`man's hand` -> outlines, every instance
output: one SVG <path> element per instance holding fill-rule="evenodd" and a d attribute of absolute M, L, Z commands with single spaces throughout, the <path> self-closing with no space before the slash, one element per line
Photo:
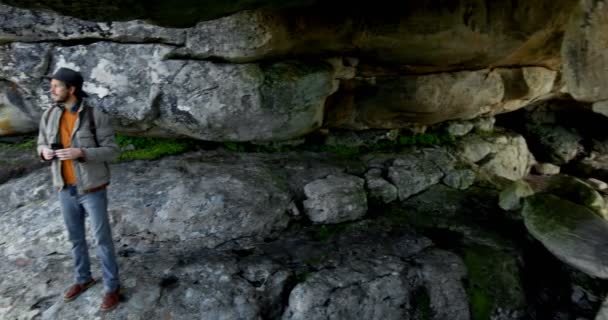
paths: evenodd
<path fill-rule="evenodd" d="M 59 160 L 71 160 L 79 158 L 83 156 L 82 150 L 79 148 L 65 148 L 67 149 L 63 149 L 55 150 L 55 154 Z"/>
<path fill-rule="evenodd" d="M 42 158 L 45 160 L 51 160 L 53 159 L 55 155 L 55 151 L 51 149 L 47 148 L 43 148 L 42 151 Z"/>

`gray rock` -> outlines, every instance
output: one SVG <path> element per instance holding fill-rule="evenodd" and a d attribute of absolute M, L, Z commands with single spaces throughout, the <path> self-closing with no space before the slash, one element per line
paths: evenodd
<path fill-rule="evenodd" d="M 594 112 L 608 117 L 608 100 L 601 100 L 603 101 L 598 101 L 593 103 L 592 107 L 592 111 Z"/>
<path fill-rule="evenodd" d="M 260 239 L 286 227 L 288 221 L 287 210 L 291 201 L 287 186 L 281 178 L 273 173 L 269 168 L 262 166 L 220 165 L 212 163 L 184 163 L 177 159 L 163 161 L 157 164 L 138 163 L 121 165 L 116 171 L 124 172 L 115 179 L 114 185 L 124 184 L 125 188 L 112 188 L 110 192 L 115 204 L 112 212 L 117 224 L 117 230 L 124 235 L 147 234 L 157 240 L 171 240 L 194 241 L 200 245 L 213 247 L 229 240 L 250 237 Z M 162 171 L 150 170 L 150 168 L 163 167 Z M 139 199 L 136 203 L 131 199 Z"/>
<path fill-rule="evenodd" d="M 469 120 L 481 115 L 488 115 L 515 110 L 527 104 L 532 100 L 551 91 L 557 72 L 542 68 L 523 68 L 521 69 L 488 69 L 473 71 L 446 72 L 430 74 L 395 76 L 381 76 L 371 75 L 367 78 L 357 77 L 338 93 L 329 106 L 327 120 L 331 125 L 349 129 L 361 129 L 381 128 L 386 129 L 401 128 L 408 124 L 430 125 L 449 120 Z M 523 92 L 511 92 L 514 88 L 518 88 L 523 84 Z M 467 130 L 459 129 L 457 134 L 463 134 Z M 373 95 L 360 93 L 374 91 Z"/>
<path fill-rule="evenodd" d="M 382 177 L 382 169 L 371 169 L 365 174 L 365 178 L 366 184 L 365 184 L 370 202 L 385 203 L 389 203 L 397 199 L 398 196 L 396 187 L 387 181 Z"/>
<path fill-rule="evenodd" d="M 602 154 L 600 155 L 587 157 L 580 161 L 575 163 L 573 167 L 576 175 L 585 176 L 591 176 L 603 180 L 608 180 L 608 154 Z"/>
<path fill-rule="evenodd" d="M 12 83 L 0 80 L 0 136 L 8 136 L 22 134 L 26 134 L 31 132 L 35 132 L 38 128 L 37 123 L 32 119 L 39 118 L 40 111 L 32 108 L 30 104 L 23 100 L 23 96 L 18 88 Z"/>
<path fill-rule="evenodd" d="M 517 180 L 522 178 L 529 173 L 532 164 L 534 160 L 532 155 L 528 149 L 526 141 L 521 135 L 509 133 L 494 133 L 493 135 L 481 137 L 476 135 L 469 135 L 460 140 L 457 147 L 454 151 L 456 155 L 466 162 L 470 163 L 474 163 L 480 168 L 477 170 L 485 174 L 493 175 L 511 180 Z"/>
<path fill-rule="evenodd" d="M 282 320 L 301 319 L 412 319 L 429 310 L 435 315 L 431 319 L 445 319 L 445 314 L 450 314 L 452 319 L 469 319 L 468 303 L 462 282 L 466 272 L 462 262 L 455 254 L 431 248 L 422 251 L 424 241 L 416 240 L 407 235 L 397 238 L 388 238 L 374 233 L 369 226 L 361 225 L 361 232 L 353 231 L 359 236 L 345 235 L 340 238 L 336 247 L 341 249 L 325 258 L 327 261 L 319 266 L 320 270 L 309 275 L 292 290 L 289 296 L 289 304 L 283 315 Z M 369 232 L 375 235 L 369 239 Z"/>
<path fill-rule="evenodd" d="M 90 95 L 89 101 L 110 113 L 122 131 L 152 134 L 174 135 L 179 134 L 201 139 L 222 141 L 283 140 L 299 137 L 320 127 L 322 123 L 325 98 L 335 90 L 331 66 L 327 64 L 280 63 L 259 65 L 248 64 L 236 65 L 197 61 L 164 60 L 174 47 L 166 45 L 154 44 L 133 45 L 110 43 L 94 43 L 96 44 L 54 48 L 49 54 L 53 57 L 48 73 L 60 67 L 70 67 L 81 71 L 86 79 L 84 88 Z M 27 47 L 17 52 L 12 48 L 10 58 L 14 63 L 1 70 L 19 86 L 23 87 L 23 96 L 42 96 L 44 100 L 37 100 L 32 105 L 41 106 L 48 105 L 48 96 L 40 86 L 40 72 L 36 73 L 39 65 L 44 65 L 43 52 L 31 59 L 21 54 Z M 37 117 L 31 123 L 38 123 Z"/>
<path fill-rule="evenodd" d="M 525 224 L 529 232 L 537 239 L 551 252 L 562 261 L 592 276 L 604 279 L 608 278 L 608 253 L 606 249 L 608 245 L 608 239 L 605 235 L 608 231 L 608 222 L 587 208 L 549 194 L 539 194 L 526 198 L 522 213 Z"/>
<path fill-rule="evenodd" d="M 496 121 L 495 117 L 477 117 L 477 118 L 473 120 L 474 125 L 476 130 L 484 132 L 489 132 L 493 131 L 495 122 Z"/>
<path fill-rule="evenodd" d="M 249 256 L 239 261 L 239 268 L 241 271 L 240 275 L 255 287 L 255 293 L 256 299 L 261 307 L 261 313 L 264 318 L 279 319 L 284 308 L 284 298 L 289 291 L 288 282 L 292 281 L 293 273 L 267 257 Z"/>
<path fill-rule="evenodd" d="M 545 179 L 542 177 L 537 177 L 533 179 L 528 179 L 537 192 L 543 192 L 550 193 L 559 197 L 589 208 L 599 216 L 607 220 L 608 220 L 608 211 L 605 206 L 605 202 L 602 196 L 589 184 L 575 177 L 564 175 L 555 175 Z"/>
<path fill-rule="evenodd" d="M 264 58 L 282 55 L 288 52 L 291 46 L 280 46 L 281 39 L 276 36 L 286 31 L 282 20 L 277 12 L 261 10 L 251 10 L 236 13 L 232 15 L 213 20 L 198 23 L 195 27 L 188 29 L 186 47 L 177 53 L 201 59 L 214 58 L 221 58 L 233 62 L 250 62 Z"/>
<path fill-rule="evenodd" d="M 405 267 L 402 261 L 396 257 L 385 256 L 367 261 L 349 261 L 346 265 L 333 270 L 323 270 L 315 273 L 299 284 L 291 291 L 289 298 L 289 305 L 283 315 L 282 320 L 315 319 L 352 319 L 356 318 L 373 319 L 404 319 L 409 302 L 409 287 L 407 278 L 402 275 Z"/>
<path fill-rule="evenodd" d="M 560 167 L 556 165 L 549 163 L 538 163 L 533 166 L 533 167 L 536 172 L 543 175 L 555 175 L 560 173 Z"/>
<path fill-rule="evenodd" d="M 37 154 L 31 150 L 24 150 L 23 146 L 17 144 L 21 143 L 26 144 L 32 142 L 33 136 L 26 136 L 25 141 L 20 141 L 18 140 L 14 142 L 15 144 L 4 143 L 0 140 L 0 185 L 12 179 L 28 174 L 37 169 L 47 166 L 48 163 L 43 162 Z"/>
<path fill-rule="evenodd" d="M 325 98 L 334 92 L 332 71 L 327 64 L 280 63 L 260 66 L 251 64 L 239 65 L 217 65 L 206 62 L 190 62 L 177 73 L 172 81 L 174 85 L 160 100 L 162 106 L 158 123 L 172 131 L 202 139 L 220 141 L 285 140 L 299 137 L 320 127 L 322 123 Z"/>
<path fill-rule="evenodd" d="M 459 169 L 457 170 L 451 170 L 443 177 L 442 182 L 447 185 L 453 188 L 464 190 L 470 187 L 475 181 L 476 177 L 475 173 L 471 170 L 467 169 Z"/>
<path fill-rule="evenodd" d="M 470 122 L 452 122 L 450 123 L 449 123 L 446 129 L 448 133 L 450 135 L 458 137 L 463 136 L 467 134 L 474 128 L 474 124 Z"/>
<path fill-rule="evenodd" d="M 135 20 L 127 22 L 98 22 L 86 21 L 71 17 L 63 16 L 53 12 L 22 9 L 0 4 L 0 20 L 3 24 L 0 28 L 0 43 L 7 42 L 33 42 L 67 40 L 81 40 L 85 39 L 106 40 L 129 43 L 146 42 L 155 42 L 171 44 L 185 44 L 185 29 L 165 28 L 149 24 L 143 21 Z"/>
<path fill-rule="evenodd" d="M 518 180 L 513 182 L 510 186 L 503 190 L 501 192 L 499 196 L 499 205 L 501 209 L 508 210 L 517 210 L 521 209 L 522 205 L 522 199 L 529 196 L 534 194 L 534 191 L 526 181 L 522 180 Z"/>
<path fill-rule="evenodd" d="M 364 180 L 355 176 L 345 175 L 331 175 L 324 179 L 316 180 L 303 187 L 307 198 L 303 203 L 306 215 L 315 223 L 336 223 L 355 220 L 361 218 L 367 211 L 367 199 L 364 187 Z"/>
<path fill-rule="evenodd" d="M 11 44 L 0 45 L 0 80 L 0 101 L 0 136 L 28 133 L 36 131 L 42 111 L 41 106 L 50 106 L 50 100 L 46 91 L 47 85 L 42 84 L 40 78 L 44 76 L 47 70 L 53 45 L 44 43 L 34 44 L 15 43 Z"/>
<path fill-rule="evenodd" d="M 595 320 L 608 320 L 608 298 L 607 298 L 602 305 L 595 318 Z"/>
<path fill-rule="evenodd" d="M 435 153 L 419 152 L 399 155 L 388 169 L 388 175 L 389 181 L 397 187 L 400 200 L 404 200 L 420 192 L 425 190 L 435 184 L 439 183 L 444 176 L 444 170 L 450 170 L 450 166 L 453 166 L 453 161 L 445 151 L 437 149 Z"/>
<path fill-rule="evenodd" d="M 560 37 L 563 28 L 553 27 L 564 25 L 575 4 L 572 0 L 560 1 L 548 5 L 544 3 L 534 3 L 524 9 L 507 2 L 493 2 L 479 1 L 473 9 L 461 2 L 455 3 L 448 9 L 412 4 L 405 7 L 394 4 L 387 4 L 380 8 L 371 2 L 349 6 L 347 11 L 340 5 L 322 4 L 286 11 L 262 9 L 238 12 L 216 20 L 200 22 L 189 32 L 187 54 L 201 58 L 218 57 L 229 61 L 248 62 L 266 59 L 279 58 L 288 54 L 296 56 L 325 54 L 338 55 L 377 56 L 378 60 L 403 66 L 401 70 L 388 69 L 390 73 L 413 70 L 417 73 L 434 73 L 448 69 L 455 70 L 478 70 L 486 66 L 507 67 L 522 65 L 548 66 L 553 69 L 559 62 L 555 60 L 559 55 L 559 42 L 555 43 L 554 37 Z M 519 98 L 525 95 L 523 84 L 514 82 L 508 89 L 510 97 Z M 513 17 L 528 17 L 510 25 Z M 320 11 L 325 12 L 325 17 L 317 16 Z M 464 13 L 469 15 L 467 19 L 461 19 Z M 412 17 L 416 17 L 416 23 L 410 23 Z M 407 28 L 393 27 L 406 24 Z M 471 30 L 473 23 L 477 29 Z"/>
<path fill-rule="evenodd" d="M 584 149 L 581 143 L 583 137 L 575 131 L 561 126 L 538 124 L 527 124 L 526 129 L 528 133 L 527 138 L 531 143 L 539 147 L 535 150 L 537 158 L 559 165 L 565 164 L 577 157 Z"/>
<path fill-rule="evenodd" d="M 430 305 L 432 312 L 432 319 L 443 319 L 466 320 L 470 318 L 469 304 L 467 294 L 462 284 L 462 280 L 467 274 L 466 268 L 461 259 L 454 254 L 446 251 L 435 250 L 430 252 L 425 252 L 416 257 L 416 261 L 422 264 L 421 274 L 430 299 Z"/>
<path fill-rule="evenodd" d="M 590 178 L 585 181 L 595 189 L 601 191 L 608 189 L 608 183 L 605 182 L 594 178 Z"/>

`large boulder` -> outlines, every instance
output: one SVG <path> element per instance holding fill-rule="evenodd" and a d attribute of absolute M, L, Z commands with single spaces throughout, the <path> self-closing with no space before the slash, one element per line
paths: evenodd
<path fill-rule="evenodd" d="M 468 163 L 473 164 L 477 167 L 478 174 L 487 175 L 490 177 L 495 176 L 514 181 L 522 178 L 530 172 L 531 167 L 535 160 L 533 156 L 528 149 L 526 141 L 521 135 L 505 132 L 497 132 L 490 135 L 469 135 L 458 141 L 454 152 L 459 158 Z"/>
<path fill-rule="evenodd" d="M 362 318 L 369 319 L 412 319 L 432 315 L 430 319 L 470 319 L 469 307 L 462 281 L 467 275 L 461 259 L 453 253 L 428 247 L 429 243 L 406 234 L 398 237 L 391 237 L 373 232 L 369 226 L 361 225 L 354 227 L 357 237 L 350 236 L 354 231 L 349 231 L 330 246 L 326 244 L 323 248 L 331 248 L 335 246 L 338 250 L 330 254 L 326 254 L 318 266 L 320 270 L 309 275 L 291 291 L 287 307 L 282 316 L 282 320 L 313 319 L 327 318 L 332 319 Z M 370 232 L 375 236 L 371 238 L 368 236 Z"/>
<path fill-rule="evenodd" d="M 397 187 L 399 199 L 404 200 L 427 189 L 432 186 L 440 182 L 447 172 L 453 168 L 455 161 L 444 149 L 437 148 L 435 149 L 429 149 L 415 150 L 414 152 L 401 154 L 394 160 L 388 170 L 388 177 L 390 182 Z"/>
<path fill-rule="evenodd" d="M 360 56 L 366 61 L 379 61 L 398 64 L 403 67 L 386 69 L 388 73 L 396 71 L 434 72 L 445 70 L 479 69 L 489 66 L 537 65 L 555 68 L 559 63 L 559 47 L 562 34 L 571 8 L 577 3 L 573 0 L 549 1 L 544 0 L 520 7 L 509 1 L 497 1 L 477 0 L 472 2 L 456 1 L 447 6 L 438 5 L 428 1 L 412 3 L 367 3 L 345 6 L 339 4 L 325 3 L 294 10 L 263 10 L 245 11 L 213 21 L 201 22 L 190 31 L 184 54 L 200 58 L 220 58 L 238 62 L 251 61 L 288 55 L 312 55 L 322 53 Z"/>
<path fill-rule="evenodd" d="M 608 222 L 589 209 L 585 207 L 549 194 L 539 194 L 526 198 L 522 212 L 525 224 L 529 232 L 537 239 L 551 252 L 562 261 L 592 276 L 604 279 L 608 278 L 608 239 L 606 235 L 608 231 Z"/>
<path fill-rule="evenodd" d="M 322 123 L 325 98 L 334 91 L 333 70 L 329 64 L 315 63 L 282 62 L 262 65 L 248 64 L 238 65 L 196 61 L 165 60 L 167 55 L 175 47 L 156 44 L 124 45 L 113 43 L 97 43 L 70 47 L 57 47 L 51 50 L 50 73 L 60 67 L 70 67 L 81 71 L 86 79 L 84 88 L 90 95 L 91 103 L 102 108 L 113 116 L 121 129 L 129 132 L 185 135 L 201 139 L 222 141 L 283 140 L 300 136 L 320 127 Z M 35 45 L 13 46 L 8 47 L 10 64 L 0 70 L 0 76 L 9 78 L 15 83 L 23 97 L 27 96 L 37 98 L 31 103 L 39 108 L 48 104 L 48 95 L 43 91 L 49 83 L 40 81 L 41 73 L 38 67 L 49 60 L 44 51 L 38 49 L 31 59 L 24 50 Z M 30 120 L 37 125 L 38 117 Z"/>
<path fill-rule="evenodd" d="M 374 75 L 343 81 L 341 89 L 329 102 L 327 123 L 338 127 L 362 129 L 375 128 L 398 128 L 408 124 L 420 124 L 427 125 L 454 119 L 470 119 L 483 114 L 494 114 L 515 110 L 525 105 L 534 99 L 551 92 L 556 75 L 555 71 L 538 67 L 447 72 L 433 74 L 396 76 Z"/>
<path fill-rule="evenodd" d="M 331 175 L 325 178 L 313 181 L 304 186 L 304 191 L 307 197 L 303 204 L 307 216 L 315 223 L 337 223 L 359 219 L 367 213 L 367 197 L 364 188 L 364 180 L 358 177 L 347 175 Z"/>
<path fill-rule="evenodd" d="M 45 43 L 35 44 L 14 43 L 0 46 L 0 135 L 4 136 L 9 135 L 29 133 L 37 130 L 40 116 L 42 112 L 41 106 L 47 106 L 50 102 L 48 94 L 44 89 L 42 78 L 46 73 L 50 59 L 50 55 L 53 45 Z"/>
<path fill-rule="evenodd" d="M 116 234 L 137 244 L 143 244 L 156 241 L 182 241 L 183 246 L 198 247 L 214 247 L 232 240 L 259 240 L 273 235 L 287 227 L 289 219 L 287 212 L 291 198 L 284 180 L 262 165 L 251 167 L 240 165 L 188 162 L 177 159 L 168 159 L 157 162 L 140 162 L 126 163 L 113 166 L 113 181 L 109 190 L 110 210 Z M 45 216 L 61 217 L 50 183 L 48 167 L 19 179 L 11 180 L 9 184 L 0 185 L 0 197 L 3 203 L 4 218 L 13 222 L 1 224 L 9 229 L 3 231 L 6 237 L 16 239 L 5 243 L 17 246 L 28 239 L 18 235 L 30 232 L 38 234 L 57 227 L 55 223 L 47 225 L 43 228 L 35 227 L 33 219 L 42 211 Z M 58 234 L 49 235 L 48 243 L 61 240 Z M 17 227 L 8 227 L 18 219 L 32 223 L 22 223 Z"/>

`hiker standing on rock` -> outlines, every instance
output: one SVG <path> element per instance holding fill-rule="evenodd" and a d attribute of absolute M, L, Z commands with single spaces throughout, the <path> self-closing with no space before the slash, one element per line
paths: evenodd
<path fill-rule="evenodd" d="M 83 78 L 80 73 L 68 68 L 60 68 L 51 77 L 50 95 L 54 105 L 44 112 L 40 122 L 37 151 L 42 159 L 51 162 L 53 185 L 57 188 L 62 212 L 69 239 L 71 242 L 75 268 L 75 284 L 69 287 L 64 296 L 65 301 L 73 300 L 97 282 L 91 275 L 89 256 L 85 233 L 85 216 L 89 216 L 97 246 L 97 256 L 101 260 L 105 293 L 100 308 L 105 311 L 115 308 L 119 302 L 119 288 L 118 267 L 107 210 L 108 206 L 106 188 L 111 178 L 107 162 L 112 160 L 119 153 L 109 118 L 103 113 L 88 106 L 84 100 L 87 95 L 82 89 Z"/>

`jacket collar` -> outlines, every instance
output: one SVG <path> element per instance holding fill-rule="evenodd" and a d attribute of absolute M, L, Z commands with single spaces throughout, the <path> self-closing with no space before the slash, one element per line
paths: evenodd
<path fill-rule="evenodd" d="M 83 103 L 83 99 L 81 98 L 80 97 L 77 101 L 69 110 L 72 113 L 76 113 L 80 111 L 81 111 Z M 66 109 L 66 105 L 63 103 L 58 103 L 56 104 L 61 110 L 65 110 Z"/>

